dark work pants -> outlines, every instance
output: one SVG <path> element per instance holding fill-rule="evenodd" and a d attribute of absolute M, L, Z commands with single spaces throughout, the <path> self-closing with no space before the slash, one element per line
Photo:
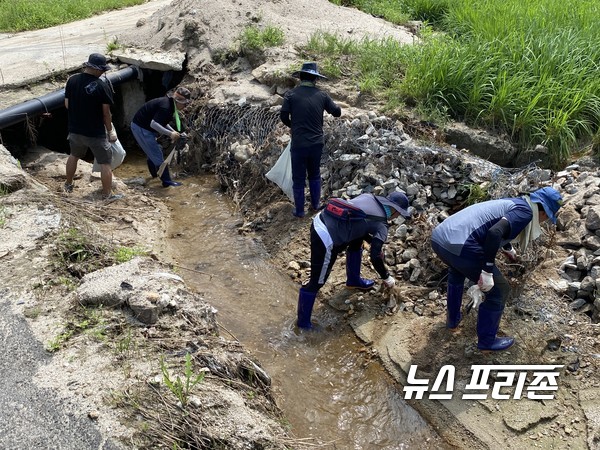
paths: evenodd
<path fill-rule="evenodd" d="M 356 251 L 362 248 L 363 239 L 359 238 L 349 243 L 336 246 L 334 245 L 330 251 L 326 247 L 315 229 L 313 224 L 311 223 L 310 235 L 311 239 L 311 273 L 309 283 L 303 287 L 305 291 L 312 292 L 317 292 L 326 282 L 336 261 L 339 254 L 345 250 L 352 251 Z"/>
<path fill-rule="evenodd" d="M 293 148 L 291 151 L 293 189 L 304 189 L 305 187 L 307 177 L 308 175 L 308 180 L 320 180 L 320 164 L 323 147 L 323 143 L 309 147 L 301 148 Z"/>
<path fill-rule="evenodd" d="M 466 277 L 477 284 L 484 265 L 484 261 L 475 255 L 465 255 L 457 256 L 451 253 L 437 243 L 432 242 L 432 247 L 434 251 L 449 268 L 449 273 L 448 284 L 463 285 Z M 494 286 L 489 292 L 485 293 L 485 301 L 489 310 L 499 311 L 503 310 L 510 291 L 510 287 L 507 281 L 495 265 L 493 271 Z"/>

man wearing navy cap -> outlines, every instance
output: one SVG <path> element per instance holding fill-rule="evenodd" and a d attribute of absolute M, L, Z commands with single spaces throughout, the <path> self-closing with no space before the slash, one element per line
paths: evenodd
<path fill-rule="evenodd" d="M 65 88 L 65 106 L 68 112 L 68 124 L 70 152 L 66 165 L 66 181 L 63 189 L 68 193 L 73 191 L 73 180 L 77 167 L 79 159 L 84 158 L 89 147 L 100 167 L 103 199 L 116 199 L 123 196 L 119 194 L 112 195 L 112 170 L 111 165 L 112 157 L 111 142 L 117 142 L 117 134 L 113 127 L 110 106 L 114 104 L 112 89 L 99 77 L 111 68 L 103 54 L 92 53 L 84 64 L 82 73 L 71 76 L 67 81 Z"/>
<path fill-rule="evenodd" d="M 301 288 L 299 292 L 297 324 L 299 328 L 312 328 L 311 318 L 312 310 L 317 293 L 326 281 L 340 252 L 346 250 L 346 287 L 364 290 L 371 289 L 374 285 L 374 280 L 360 278 L 362 247 L 363 240 L 370 243 L 370 261 L 386 287 L 395 286 L 395 280 L 390 274 L 385 265 L 383 253 L 383 246 L 387 239 L 389 222 L 400 215 L 406 218 L 410 217 L 408 197 L 400 192 L 393 192 L 386 197 L 369 194 L 362 194 L 346 202 L 361 215 L 355 220 L 341 218 L 330 211 L 329 206 L 313 218 L 311 225 L 311 273 L 309 282 Z"/>
<path fill-rule="evenodd" d="M 496 254 L 500 250 L 511 260 L 516 260 L 516 252 L 511 243 L 518 243 L 521 251 L 525 251 L 529 244 L 541 234 L 540 223 L 549 219 L 555 224 L 557 219 L 556 215 L 562 204 L 562 197 L 558 191 L 550 187 L 545 187 L 518 198 L 509 198 L 487 201 L 470 206 L 447 218 L 432 231 L 432 248 L 444 263 L 448 265 L 447 318 L 446 326 L 451 330 L 456 331 L 462 318 L 461 311 L 464 282 L 466 278 L 478 283 L 481 291 L 485 293 L 485 300 L 479 305 L 477 326 L 478 348 L 485 351 L 496 351 L 505 350 L 514 344 L 514 337 L 496 337 L 503 311 L 510 289 L 507 281 L 495 265 Z"/>

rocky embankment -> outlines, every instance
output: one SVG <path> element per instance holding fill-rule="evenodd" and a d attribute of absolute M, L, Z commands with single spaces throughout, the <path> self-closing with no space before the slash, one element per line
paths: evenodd
<path fill-rule="evenodd" d="M 406 383 L 409 366 L 417 364 L 420 372 L 434 377 L 444 364 L 456 366 L 456 386 L 467 384 L 472 364 L 556 364 L 561 366 L 561 386 L 554 402 L 525 399 L 500 402 L 489 399 L 468 404 L 455 397 L 441 408 L 437 402 L 417 401 L 410 402 L 433 422 L 448 441 L 457 445 L 493 446 L 515 441 L 512 446 L 549 445 L 594 446 L 597 438 L 599 378 L 597 372 L 599 349 L 596 336 L 599 305 L 596 294 L 600 261 L 598 248 L 600 171 L 595 159 L 587 156 L 556 172 L 531 164 L 522 168 L 508 169 L 474 156 L 468 150 L 442 144 L 428 144 L 415 140 L 406 132 L 409 125 L 393 118 L 349 108 L 342 119 L 326 119 L 327 149 L 322 161 L 324 196 L 351 197 L 366 191 L 384 195 L 397 189 L 407 193 L 415 216 L 410 220 L 398 219 L 391 228 L 385 256 L 393 274 L 402 281 L 392 296 L 379 291 L 366 294 L 339 293 L 344 271 L 335 271 L 319 298 L 345 314 L 357 334 L 400 382 Z M 445 301 L 444 267 L 430 250 L 429 237 L 434 226 L 468 203 L 528 193 L 544 185 L 560 189 L 565 201 L 556 227 L 546 227 L 542 237 L 514 264 L 497 260 L 511 282 L 512 295 L 504 315 L 503 332 L 517 337 L 517 345 L 508 352 L 487 357 L 476 350 L 475 312 L 466 317 L 461 333 L 452 336 L 444 329 Z M 245 106 L 245 129 L 237 121 L 230 140 L 220 142 L 196 137 L 196 150 L 204 159 L 204 167 L 212 167 L 248 219 L 239 232 L 259 233 L 283 268 L 299 283 L 309 278 L 308 220 L 292 221 L 290 204 L 278 188 L 264 178 L 288 140 L 286 130 L 274 121 L 265 121 L 265 115 L 276 115 L 277 107 Z M 251 132 L 253 120 L 271 124 L 269 138 L 257 140 Z M 230 114 L 240 107 L 235 104 L 221 107 Z M 514 413 L 521 409 L 528 412 L 523 416 Z M 481 426 L 481 416 L 490 422 Z M 363 270 L 371 270 L 366 262 Z"/>

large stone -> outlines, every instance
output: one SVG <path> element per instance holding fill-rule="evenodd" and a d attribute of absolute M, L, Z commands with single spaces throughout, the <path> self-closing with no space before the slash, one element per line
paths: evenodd
<path fill-rule="evenodd" d="M 153 325 L 158 321 L 159 313 L 161 308 L 157 304 L 160 297 L 157 293 L 144 291 L 133 296 L 129 299 L 128 303 L 134 317 L 141 322 L 148 325 Z"/>
<path fill-rule="evenodd" d="M 143 69 L 148 69 L 160 71 L 182 71 L 186 55 L 184 52 L 177 51 L 161 52 L 154 51 L 150 52 L 137 48 L 122 48 L 113 51 L 113 55 L 121 61 L 128 64 L 134 65 Z"/>
<path fill-rule="evenodd" d="M 81 280 L 81 284 L 77 290 L 77 296 L 78 300 L 82 305 L 93 306 L 102 306 L 112 307 L 117 306 L 127 301 L 132 291 L 128 288 L 132 284 L 128 281 L 134 275 L 139 273 L 139 259 L 135 258 L 123 264 L 108 267 L 85 275 Z"/>
<path fill-rule="evenodd" d="M 551 404 L 545 406 L 543 403 L 526 399 L 520 399 L 522 400 L 503 403 L 503 411 L 502 418 L 507 427 L 517 432 L 521 433 L 533 427 L 539 423 L 545 421 L 552 419 L 558 415 L 557 408 Z"/>
<path fill-rule="evenodd" d="M 579 403 L 584 412 L 587 421 L 588 435 L 588 442 L 589 448 L 597 448 L 597 445 L 600 440 L 600 389 L 596 388 L 592 388 L 588 389 L 582 389 L 579 393 Z"/>
<path fill-rule="evenodd" d="M 600 205 L 592 205 L 588 210 L 586 218 L 585 225 L 588 230 L 593 231 L 600 230 Z"/>
<path fill-rule="evenodd" d="M 11 192 L 17 191 L 25 186 L 27 181 L 26 174 L 21 170 L 19 162 L 13 157 L 4 146 L 0 145 L 0 186 L 4 191 Z"/>

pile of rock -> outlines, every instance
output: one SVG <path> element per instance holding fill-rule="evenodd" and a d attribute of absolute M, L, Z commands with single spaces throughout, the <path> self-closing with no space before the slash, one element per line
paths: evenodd
<path fill-rule="evenodd" d="M 325 117 L 326 146 L 322 162 L 323 196 L 350 198 L 362 193 L 385 195 L 397 190 L 405 192 L 415 213 L 412 220 L 397 219 L 390 231 L 390 242 L 386 247 L 387 261 L 393 273 L 414 284 L 433 287 L 439 286 L 443 267 L 433 256 L 429 243 L 430 231 L 449 215 L 473 202 L 494 198 L 516 196 L 550 185 L 560 190 L 566 200 L 558 221 L 554 244 L 566 249 L 571 254 L 557 270 L 557 279 L 552 281 L 552 288 L 568 298 L 574 310 L 588 314 L 596 320 L 600 317 L 600 295 L 596 296 L 596 286 L 600 284 L 600 173 L 593 159 L 583 159 L 557 173 L 532 164 L 518 169 L 507 169 L 473 155 L 466 150 L 444 145 L 424 145 L 412 139 L 405 131 L 402 122 L 370 112 L 347 116 L 344 120 Z M 246 198 L 241 210 L 252 220 L 244 225 L 259 230 L 274 219 L 270 212 L 262 216 L 256 212 L 269 203 L 264 200 L 279 195 L 278 187 L 266 180 L 257 180 L 257 174 L 266 173 L 276 161 L 286 140 L 286 129 L 278 127 L 256 152 L 241 160 L 231 153 L 231 148 L 224 149 L 218 164 L 220 178 L 233 180 L 227 187 L 243 190 L 247 183 L 235 181 L 245 177 L 252 178 L 253 196 L 246 192 L 235 192 L 235 198 Z M 444 307 L 438 296 L 421 295 L 414 301 L 420 303 L 420 311 L 437 310 Z M 247 135 L 244 145 L 253 140 Z"/>

